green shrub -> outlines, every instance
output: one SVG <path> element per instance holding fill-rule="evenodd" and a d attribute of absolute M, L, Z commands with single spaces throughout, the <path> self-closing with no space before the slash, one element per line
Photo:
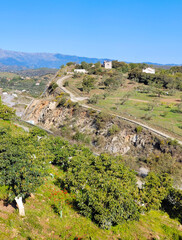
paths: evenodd
<path fill-rule="evenodd" d="M 178 145 L 178 141 L 174 139 L 175 140 L 170 139 L 168 142 L 168 145 L 177 146 Z"/>
<path fill-rule="evenodd" d="M 91 89 L 93 89 L 95 86 L 95 78 L 94 78 L 90 76 L 86 76 L 86 78 L 85 76 L 82 82 L 82 84 L 83 90 L 89 93 Z"/>
<path fill-rule="evenodd" d="M 152 120 L 153 116 L 152 114 L 146 114 L 141 118 L 147 120 Z"/>
<path fill-rule="evenodd" d="M 178 218 L 178 219 L 182 224 L 182 191 L 178 189 L 173 189 L 175 188 L 171 189 L 168 196 L 163 200 L 162 205 L 163 209 L 172 217 L 174 218 Z"/>
<path fill-rule="evenodd" d="M 77 131 L 75 135 L 74 134 L 73 139 L 79 142 L 83 142 L 89 144 L 90 142 L 90 138 L 85 134 L 78 131 Z"/>
<path fill-rule="evenodd" d="M 68 87 L 69 86 L 69 82 L 68 81 L 64 81 L 66 82 L 62 85 L 65 87 Z"/>
<path fill-rule="evenodd" d="M 144 186 L 143 187 L 141 196 L 142 196 L 141 204 L 142 203 L 144 203 L 146 210 L 155 209 L 157 209 L 156 210 L 160 208 L 163 200 L 168 196 L 169 192 L 172 187 L 172 179 L 169 175 L 165 173 L 156 175 L 156 174 L 152 172 L 151 171 L 147 177 L 146 177 Z"/>
<path fill-rule="evenodd" d="M 1 96 L 0 98 L 0 118 L 4 120 L 8 120 L 13 119 L 11 118 L 15 116 L 15 110 L 14 110 L 11 108 L 3 104 L 1 100 Z"/>
<path fill-rule="evenodd" d="M 37 127 L 34 127 L 34 128 L 30 130 L 30 134 L 33 136 L 46 136 L 47 134 L 48 133 L 44 130 Z"/>
<path fill-rule="evenodd" d="M 90 116 L 96 116 L 97 115 L 97 111 L 92 109 L 90 109 L 87 111 L 87 115 Z"/>
<path fill-rule="evenodd" d="M 120 162 L 121 160 L 118 158 L 111 157 L 105 154 L 98 157 L 95 157 L 92 155 L 89 156 L 79 155 L 79 157 L 73 157 L 68 165 L 68 170 L 65 177 L 64 182 L 65 186 L 68 190 L 76 193 L 76 197 L 75 206 L 79 209 L 80 213 L 96 222 L 101 228 L 108 229 L 112 226 L 121 223 L 125 220 L 137 220 L 139 217 L 139 207 L 136 202 L 136 191 L 137 193 L 135 174 Z"/>
<path fill-rule="evenodd" d="M 48 89 L 51 93 L 52 92 L 58 87 L 58 84 L 54 82 L 53 82 L 49 85 Z"/>
<path fill-rule="evenodd" d="M 109 137 L 110 136 L 115 134 L 119 132 L 120 131 L 120 127 L 119 129 L 118 125 L 113 124 L 109 129 L 108 132 Z"/>
<path fill-rule="evenodd" d="M 142 132 L 143 128 L 141 126 L 137 126 L 135 129 L 135 130 L 137 133 L 138 134 Z"/>
<path fill-rule="evenodd" d="M 96 116 L 95 121 L 95 122 L 97 129 L 101 129 L 105 127 L 106 123 L 110 122 L 113 118 L 113 116 L 109 114 L 101 112 Z"/>
<path fill-rule="evenodd" d="M 71 99 L 69 99 L 65 102 L 64 107 L 71 108 L 75 106 L 76 104 L 76 103 L 71 101 Z"/>
<path fill-rule="evenodd" d="M 93 104 L 97 104 L 99 99 L 99 96 L 95 94 L 88 100 L 88 103 Z"/>
<path fill-rule="evenodd" d="M 58 101 L 57 106 L 57 107 L 64 106 L 67 100 L 65 97 L 63 97 Z"/>
<path fill-rule="evenodd" d="M 69 62 L 65 65 L 69 66 L 74 65 L 74 62 Z"/>

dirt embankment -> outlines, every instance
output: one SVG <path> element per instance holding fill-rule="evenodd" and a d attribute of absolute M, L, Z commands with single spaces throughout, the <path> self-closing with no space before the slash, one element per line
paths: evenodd
<path fill-rule="evenodd" d="M 133 123 L 130 123 L 116 117 L 110 115 L 99 113 L 93 110 L 82 107 L 68 107 L 58 106 L 58 105 L 54 98 L 48 100 L 47 98 L 34 101 L 30 108 L 26 113 L 25 120 L 33 121 L 35 125 L 39 125 L 58 134 L 63 135 L 71 139 L 73 138 L 76 133 L 81 140 L 87 139 L 86 143 L 88 143 L 98 150 L 96 152 L 108 152 L 112 154 L 127 154 L 139 157 L 143 157 L 155 152 L 169 152 L 178 158 L 178 161 L 182 161 L 182 157 L 179 150 L 174 148 L 180 148 L 180 146 L 174 147 L 171 146 L 166 149 L 159 144 L 167 141 L 146 130 Z"/>

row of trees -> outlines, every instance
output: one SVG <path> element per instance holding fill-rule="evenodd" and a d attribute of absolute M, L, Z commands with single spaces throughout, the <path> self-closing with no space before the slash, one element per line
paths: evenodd
<path fill-rule="evenodd" d="M 178 75 L 164 74 L 151 74 L 143 73 L 140 68 L 135 68 L 129 72 L 128 78 L 131 80 L 138 81 L 136 82 L 142 83 L 146 85 L 154 85 L 158 88 L 173 89 L 175 89 L 182 90 L 182 75 L 180 78 Z"/>

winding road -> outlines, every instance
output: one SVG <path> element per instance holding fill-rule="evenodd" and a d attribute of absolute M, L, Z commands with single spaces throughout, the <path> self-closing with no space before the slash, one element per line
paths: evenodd
<path fill-rule="evenodd" d="M 101 110 L 93 107 L 86 104 L 80 102 L 88 99 L 88 97 L 78 97 L 76 96 L 71 92 L 63 86 L 65 80 L 71 77 L 69 74 L 68 76 L 64 76 L 58 79 L 57 82 L 58 85 L 60 89 L 64 92 L 69 94 L 70 96 L 71 101 L 75 102 L 79 102 L 80 106 L 81 106 L 88 109 L 92 109 L 98 112 L 101 112 Z M 182 145 L 182 141 L 179 140 L 179 139 L 171 137 L 171 136 L 153 128 L 139 122 L 116 114 L 110 113 L 113 116 L 131 123 L 141 126 L 141 127 L 146 129 L 161 137 L 170 139 L 175 140 L 181 145 Z M 35 124 L 31 124 L 31 123 L 24 120 L 23 121 L 23 116 L 25 116 L 27 111 L 31 106 L 33 102 L 34 101 L 32 101 L 27 108 L 24 113 L 22 117 L 21 121 L 26 122 L 29 124 L 33 125 Z M 48 132 L 52 134 L 52 132 L 47 130 L 48 129 L 41 128 Z M 39 127 L 38 125 L 37 127 Z"/>
<path fill-rule="evenodd" d="M 71 77 L 69 76 L 65 76 L 63 77 L 58 79 L 57 82 L 58 85 L 64 92 L 69 94 L 70 96 L 71 101 L 76 102 L 82 101 L 88 99 L 88 97 L 76 97 L 73 93 L 68 90 L 63 86 L 63 82 L 67 79 Z"/>
<path fill-rule="evenodd" d="M 159 136 L 166 138 L 172 139 L 173 140 L 177 140 L 180 145 L 182 145 L 182 141 L 179 140 L 170 136 L 169 135 L 155 129 L 139 122 L 134 120 L 128 119 L 130 118 L 123 117 L 119 115 L 115 114 L 111 114 L 111 115 L 119 118 L 128 122 L 136 124 L 154 133 Z M 72 76 L 66 76 L 59 78 L 57 81 L 58 86 L 66 93 L 68 93 L 70 95 L 70 99 L 74 102 L 79 102 L 88 99 L 87 97 L 78 97 L 76 96 L 71 92 L 63 86 L 64 81 Z M 80 105 L 81 106 L 85 108 L 90 109 L 97 110 L 95 111 L 101 112 L 101 110 L 97 109 L 85 104 L 79 103 Z"/>

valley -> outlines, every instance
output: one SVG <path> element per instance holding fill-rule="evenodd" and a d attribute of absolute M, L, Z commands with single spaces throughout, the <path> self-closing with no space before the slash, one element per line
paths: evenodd
<path fill-rule="evenodd" d="M 18 215 L 18 209 L 4 207 L 4 201 L 15 203 L 7 198 L 7 194 L 17 194 L 17 188 L 7 188 L 0 186 L 1 193 L 0 212 L 0 223 L 2 227 L 0 231 L 0 238 L 30 239 L 35 237 L 46 239 L 131 239 L 135 240 L 152 239 L 181 239 L 181 213 L 182 161 L 181 133 L 173 131 L 166 125 L 162 128 L 155 120 L 161 113 L 159 109 L 162 103 L 175 105 L 166 108 L 168 112 L 163 118 L 173 109 L 177 117 L 176 124 L 180 123 L 181 111 L 178 105 L 180 101 L 180 91 L 176 91 L 174 96 L 152 96 L 148 93 L 142 93 L 144 85 L 130 81 L 125 74 L 117 76 L 117 82 L 108 87 L 104 83 L 111 74 L 111 70 L 104 70 L 104 76 L 92 74 L 74 74 L 74 68 L 79 67 L 72 64 L 60 68 L 56 75 L 36 77 L 38 82 L 42 81 L 46 83 L 39 90 L 38 95 L 31 94 L 30 87 L 23 85 L 26 91 L 16 90 L 20 79 L 14 85 L 14 89 L 1 90 L 3 102 L 16 109 L 16 105 L 24 104 L 20 116 L 23 121 L 19 121 L 17 117 L 10 117 L 12 112 L 1 103 L 0 108 L 0 129 L 2 136 L 1 145 L 5 152 L 0 150 L 2 164 L 7 154 L 11 160 L 8 144 L 12 144 L 18 163 L 24 165 L 17 176 L 24 177 L 27 185 L 23 187 L 17 179 L 18 188 L 26 192 L 24 199 L 26 199 L 25 205 L 26 217 L 22 218 Z M 140 117 L 141 105 L 137 110 L 137 104 L 143 104 L 143 113 L 152 115 L 151 119 L 144 119 Z M 34 168 L 41 173 L 37 179 L 34 178 Z M 36 156 L 29 162 L 30 156 Z M 18 148 L 24 149 L 22 154 Z M 35 187 L 30 183 L 35 181 Z M 46 161 L 46 166 L 41 169 Z M 29 174 L 32 178 L 26 178 Z M 32 163 L 32 168 L 28 167 Z M 36 220 L 36 225 L 32 219 Z"/>
<path fill-rule="evenodd" d="M 127 156 L 126 159 L 130 156 L 134 156 L 132 160 L 126 160 L 128 165 L 136 171 L 139 172 L 141 168 L 145 167 L 149 170 L 161 171 L 163 167 L 164 162 L 159 163 L 155 163 L 155 156 L 165 154 L 166 162 L 169 161 L 168 170 L 170 172 L 170 168 L 174 170 L 172 174 L 174 177 L 176 186 L 181 187 L 182 162 L 181 155 L 181 137 L 179 132 L 177 134 L 164 127 L 156 126 L 151 120 L 146 121 L 120 109 L 120 106 L 130 111 L 130 107 L 126 102 L 132 102 L 136 100 L 144 102 L 146 104 L 145 108 L 149 108 L 152 101 L 156 101 L 155 94 L 151 99 L 145 94 L 147 100 L 142 100 L 141 96 L 144 98 L 142 93 L 134 94 L 136 99 L 127 98 L 124 104 L 119 104 L 119 99 L 121 102 L 123 94 L 129 94 L 126 89 L 133 92 L 137 85 L 139 88 L 146 87 L 140 84 L 131 83 L 127 79 L 125 88 L 122 86 L 116 90 L 103 90 L 104 86 L 97 83 L 95 89 L 90 89 L 89 94 L 81 90 L 81 82 L 85 76 L 82 74 L 76 78 L 72 75 L 65 76 L 66 71 L 70 72 L 70 67 L 66 66 L 60 70 L 50 86 L 41 98 L 32 102 L 27 110 L 24 114 L 23 119 L 29 121 L 46 129 L 51 130 L 54 134 L 66 137 L 70 141 L 83 143 L 90 147 L 94 152 L 99 153 L 105 152 L 116 155 L 121 154 Z M 110 108 L 108 102 L 111 96 L 113 96 L 111 103 L 113 104 L 113 100 L 116 95 L 118 100 L 115 109 Z M 158 97 L 157 101 L 153 108 L 158 107 L 155 105 L 160 105 L 160 99 Z M 170 162 L 170 158 L 171 152 L 175 163 Z M 153 157 L 152 165 L 146 162 Z M 169 100 L 172 98 L 163 97 L 162 101 Z M 179 122 L 182 114 L 178 111 Z M 91 102 L 92 98 L 96 98 L 96 102 Z M 156 110 L 156 114 L 160 116 L 160 112 Z M 135 109 L 135 102 L 131 108 Z M 150 114 L 155 114 L 152 110 Z M 180 91 L 177 95 L 180 96 Z M 51 87 L 55 85 L 54 89 Z"/>

